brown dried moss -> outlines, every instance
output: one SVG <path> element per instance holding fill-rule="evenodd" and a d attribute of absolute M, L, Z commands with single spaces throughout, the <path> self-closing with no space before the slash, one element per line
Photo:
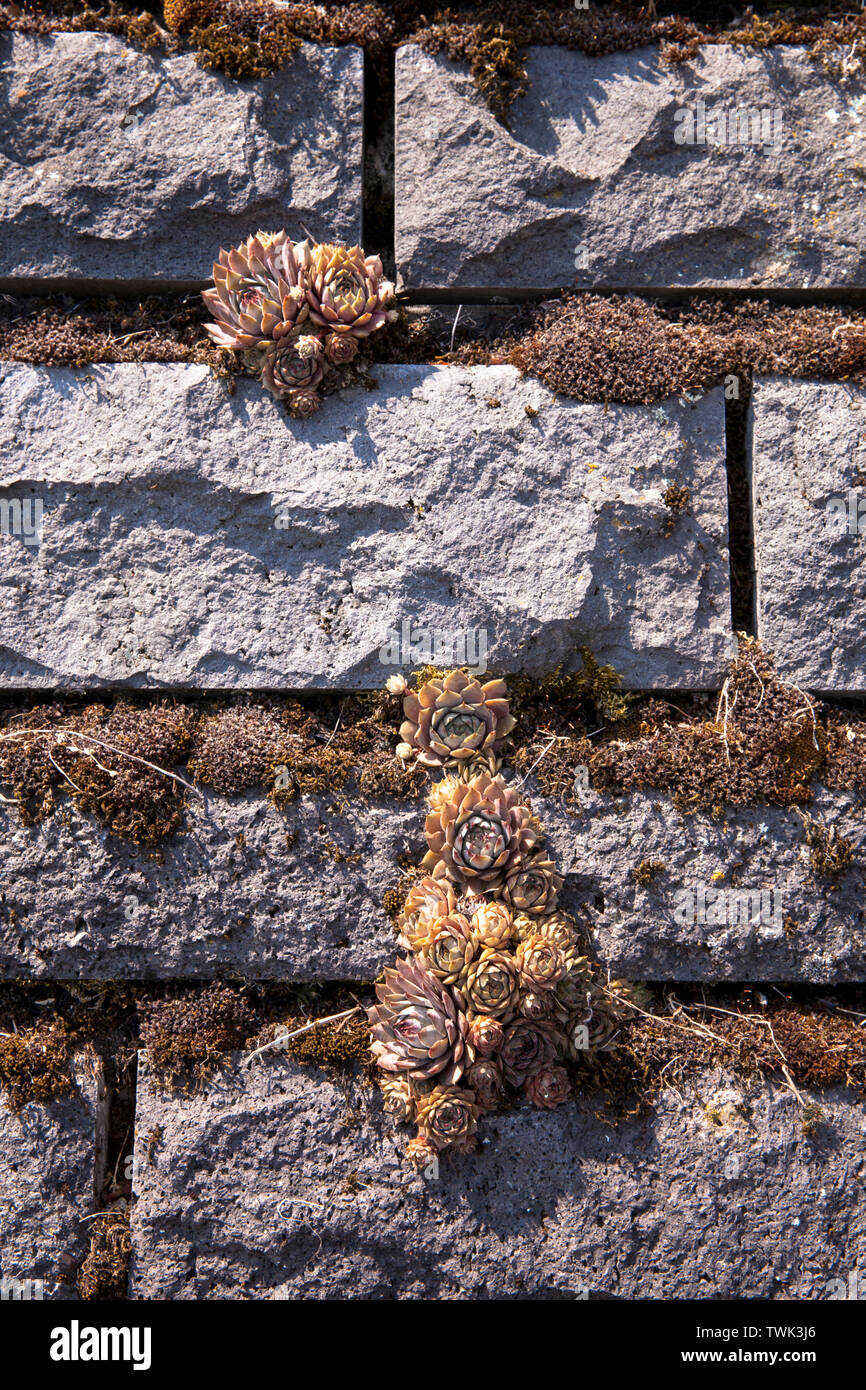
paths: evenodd
<path fill-rule="evenodd" d="M 120 699 L 113 707 L 95 703 L 71 714 L 61 705 L 41 706 L 8 716 L 0 733 L 0 782 L 11 789 L 23 823 L 32 825 L 52 812 L 61 789 L 85 811 L 96 815 L 113 835 L 142 844 L 155 844 L 179 828 L 183 807 L 182 786 L 165 772 L 179 761 L 190 745 L 194 718 L 189 708 L 168 701 L 140 708 Z"/>
<path fill-rule="evenodd" d="M 850 839 L 839 834 L 835 826 L 829 826 L 814 820 L 807 815 L 803 815 L 806 843 L 809 850 L 809 861 L 814 874 L 826 877 L 835 877 L 851 866 L 854 856 L 854 845 Z"/>
<path fill-rule="evenodd" d="M 238 988 L 219 983 L 212 983 L 201 989 L 189 989 L 176 997 L 140 1002 L 139 1007 L 141 1040 L 155 1073 L 164 1083 L 178 1088 L 200 1084 L 224 1059 L 224 1054 L 242 1048 L 255 1029 L 255 1015 L 245 994 Z"/>
<path fill-rule="evenodd" d="M 667 306 L 631 296 L 568 295 L 558 302 L 539 307 L 529 330 L 519 341 L 505 340 L 489 349 L 490 360 L 509 363 L 542 381 L 551 391 L 580 400 L 649 403 L 715 385 L 733 375 L 738 396 L 746 396 L 752 372 L 775 373 L 812 379 L 835 378 L 866 380 L 866 312 L 834 306 L 797 308 L 723 296 L 688 301 L 682 306 Z M 471 354 L 471 347 L 455 354 L 457 361 Z"/>
<path fill-rule="evenodd" d="M 665 871 L 664 861 L 647 859 L 640 862 L 632 871 L 632 875 L 637 883 L 646 888 Z"/>
<path fill-rule="evenodd" d="M 359 1013 L 335 1022 L 324 1022 L 288 1042 L 283 1049 L 287 1054 L 298 1060 L 328 1067 L 343 1066 L 359 1061 L 366 1063 L 370 1058 L 370 1034 L 365 1013 Z M 302 1015 L 288 1017 L 280 1028 L 270 1030 L 272 1036 L 277 1036 L 284 1029 L 289 1032 L 302 1028 L 310 1019 Z M 329 1012 L 342 1012 L 339 1005 L 329 1006 Z M 265 1034 L 261 1042 L 270 1040 Z M 353 1006 L 350 1000 L 345 1007 Z"/>
<path fill-rule="evenodd" d="M 74 1089 L 70 1064 L 75 1038 L 74 1032 L 61 1017 L 39 1022 L 30 1028 L 0 1036 L 0 1085 L 5 1093 L 5 1099 L 11 1111 L 17 1111 L 31 1101 L 44 1102 L 69 1093 Z"/>
<path fill-rule="evenodd" d="M 691 298 L 676 307 L 634 297 L 569 293 L 561 300 L 516 312 L 507 336 L 472 340 L 451 353 L 435 326 L 441 317 L 436 310 L 408 315 L 364 346 L 373 362 L 513 364 L 558 394 L 582 400 L 650 403 L 724 382 L 733 407 L 747 400 L 753 371 L 811 379 L 866 379 L 866 311 L 836 306 L 791 307 L 725 295 Z M 205 363 L 231 387 L 244 368 L 238 355 L 212 346 L 203 329 L 208 316 L 198 297 L 160 296 L 133 305 L 116 300 L 77 302 L 64 298 L 4 300 L 0 307 L 0 359 L 78 368 L 96 362 L 147 361 Z M 376 384 L 365 373 L 362 384 Z"/>
<path fill-rule="evenodd" d="M 755 1008 L 723 997 L 723 1005 L 700 1002 L 684 1005 L 680 1001 L 666 1000 L 657 1012 L 637 1014 L 621 1028 L 614 1047 L 576 1065 L 578 1080 L 604 1090 L 615 1109 L 629 1113 L 647 1107 L 659 1091 L 720 1067 L 747 1081 L 780 1076 L 798 1086 L 820 1092 L 834 1086 L 849 1086 L 866 1096 L 866 1032 L 857 1022 L 830 1007 L 816 1007 L 807 1002 L 774 1001 L 768 1008 Z M 805 1125 L 814 1129 L 813 1107 L 806 1105 L 802 1114 Z"/>
<path fill-rule="evenodd" d="M 195 735 L 193 756 L 189 764 L 190 775 L 220 793 L 233 794 L 265 784 L 285 734 L 285 719 L 280 717 L 280 711 L 261 705 L 233 707 L 202 718 Z"/>
<path fill-rule="evenodd" d="M 566 753 L 575 760 L 570 767 L 548 769 L 546 756 L 539 764 L 535 774 L 546 793 L 558 795 L 574 782 L 573 764 L 587 765 L 592 787 L 617 794 L 637 790 L 666 791 L 681 811 L 737 805 L 768 803 L 790 805 L 810 801 L 812 779 L 824 765 L 828 741 L 820 704 L 798 689 L 785 684 L 776 674 L 773 659 L 753 640 L 741 635 L 739 656 L 732 662 L 725 685 L 711 717 L 695 718 L 668 702 L 650 698 L 635 708 L 627 725 L 605 733 L 598 745 L 581 736 L 578 720 L 573 717 L 562 738 L 571 740 Z M 529 766 L 558 728 L 550 720 L 515 757 L 517 767 Z M 559 726 L 568 718 L 568 709 L 556 712 Z"/>
<path fill-rule="evenodd" d="M 94 363 L 139 362 L 143 361 L 205 363 L 218 375 L 230 381 L 242 371 L 239 355 L 211 344 L 203 327 L 209 317 L 199 296 L 153 296 L 134 304 L 114 299 L 79 301 L 61 297 L 19 299 L 5 298 L 0 307 L 0 359 L 66 367 L 80 367 Z"/>
<path fill-rule="evenodd" d="M 90 1241 L 89 1250 L 78 1272 L 77 1281 L 79 1295 L 84 1300 L 114 1301 L 128 1299 L 128 1268 L 132 1250 L 129 1207 L 107 1210 L 94 1217 L 89 1223 Z"/>

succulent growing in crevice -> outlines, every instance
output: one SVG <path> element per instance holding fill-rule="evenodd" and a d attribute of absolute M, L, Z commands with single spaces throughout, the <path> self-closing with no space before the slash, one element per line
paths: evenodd
<path fill-rule="evenodd" d="M 304 242 L 304 284 L 310 315 L 314 322 L 339 337 L 350 335 L 355 338 L 364 338 L 397 318 L 396 312 L 391 308 L 395 295 L 394 285 L 385 278 L 381 261 L 378 256 L 366 256 L 361 247 L 326 243 L 310 246 Z"/>
<path fill-rule="evenodd" d="M 506 878 L 503 890 L 503 898 L 514 913 L 536 916 L 551 912 L 554 908 L 563 883 L 562 878 L 556 871 L 553 861 L 543 855 L 536 855 L 523 865 L 515 866 Z"/>
<path fill-rule="evenodd" d="M 324 350 L 318 338 L 308 333 L 297 336 L 287 335 L 271 344 L 266 350 L 262 372 L 262 382 L 271 393 L 279 397 L 286 397 L 290 403 L 297 405 L 299 395 L 314 395 L 318 404 L 316 389 L 321 383 L 324 375 Z"/>
<path fill-rule="evenodd" d="M 480 942 L 474 933 L 468 919 L 459 913 L 453 913 L 437 920 L 421 943 L 418 951 L 419 959 L 427 970 L 444 984 L 458 985 L 465 979 L 467 971 L 481 950 Z"/>
<path fill-rule="evenodd" d="M 513 726 L 504 682 L 492 680 L 483 686 L 461 670 L 423 681 L 415 694 L 401 677 L 388 691 L 405 699 L 398 756 L 445 774 L 430 789 L 425 829 L 428 851 L 421 864 L 423 875 L 412 883 L 397 921 L 400 948 L 409 953 L 377 988 L 379 1005 L 370 1012 L 373 1054 L 383 1071 L 386 1109 L 397 1121 L 417 1124 L 417 1136 L 407 1146 L 407 1160 L 427 1177 L 435 1176 L 437 1155 L 473 1152 L 478 1121 L 521 1093 L 535 1106 L 548 1111 L 562 1103 L 573 1089 L 568 1068 L 589 1051 L 612 1044 L 620 1023 L 614 988 L 603 985 L 587 955 L 582 954 L 575 920 L 557 906 L 563 881 L 543 847 L 543 828 L 516 788 L 491 771 Z"/>
<path fill-rule="evenodd" d="M 492 892 L 502 887 L 508 875 L 524 867 L 538 840 L 529 808 L 522 803 L 516 790 L 507 786 L 501 779 L 480 773 L 467 783 L 457 783 L 436 803 L 426 819 L 425 832 L 429 848 L 422 866 L 436 878 L 442 877 L 480 893 Z"/>
<path fill-rule="evenodd" d="M 527 1080 L 525 1086 L 526 1094 L 533 1103 L 540 1108 L 549 1109 L 555 1108 L 567 1098 L 571 1091 L 571 1085 L 568 1073 L 562 1065 L 551 1064 L 538 1071 Z"/>
<path fill-rule="evenodd" d="M 464 1143 L 473 1136 L 477 1127 L 478 1108 L 474 1093 L 454 1085 L 439 1085 L 419 1101 L 416 1115 L 420 1136 L 426 1139 L 437 1151 L 452 1145 Z"/>
<path fill-rule="evenodd" d="M 386 969 L 384 982 L 378 985 L 376 991 L 379 1003 L 369 1011 L 372 1039 L 371 1051 L 382 1069 L 388 1072 L 402 1073 L 416 1080 L 440 1077 L 449 1084 L 458 1081 L 472 1056 L 467 1046 L 468 1021 L 451 994 L 431 975 L 415 962 L 400 960 L 395 969 Z"/>
<path fill-rule="evenodd" d="M 398 747 L 398 755 L 407 758 L 415 755 L 419 763 L 433 768 L 465 764 L 484 756 L 493 761 L 492 770 L 496 770 L 496 761 L 505 740 L 516 724 L 510 712 L 505 681 L 492 679 L 483 685 L 462 670 L 455 670 L 443 679 L 434 678 L 426 682 L 417 693 L 409 691 L 403 699 L 405 720 L 400 729 L 402 742 Z"/>
<path fill-rule="evenodd" d="M 484 902 L 476 911 L 471 918 L 473 930 L 483 945 L 494 949 L 506 946 L 514 937 L 514 923 L 510 911 L 502 902 Z"/>
<path fill-rule="evenodd" d="M 301 279 L 301 264 L 295 247 L 284 230 L 276 234 L 260 233 L 249 237 L 240 247 L 222 251 L 213 267 L 214 288 L 203 292 L 202 297 L 217 322 L 206 326 L 209 336 L 220 346 L 239 351 L 260 348 L 290 334 L 309 318 L 309 309 Z"/>
<path fill-rule="evenodd" d="M 452 913 L 456 907 L 456 897 L 453 887 L 446 881 L 426 876 L 412 884 L 406 896 L 398 923 L 400 930 L 400 945 L 411 951 L 416 950 L 437 920 Z"/>
<path fill-rule="evenodd" d="M 358 355 L 359 342 L 397 319 L 394 286 L 385 279 L 379 257 L 366 255 L 361 248 L 328 243 L 292 242 L 285 230 L 274 233 L 257 232 L 236 248 L 221 251 L 213 269 L 214 287 L 203 292 L 203 299 L 216 319 L 206 329 L 217 346 L 240 352 L 245 369 L 258 376 L 272 394 L 285 401 L 294 417 L 309 418 L 321 404 L 320 387 L 338 387 L 342 374 Z"/>

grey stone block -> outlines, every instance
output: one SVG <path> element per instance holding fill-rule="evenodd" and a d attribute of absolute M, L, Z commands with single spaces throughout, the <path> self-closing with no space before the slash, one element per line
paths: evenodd
<path fill-rule="evenodd" d="M 384 804 L 328 816 L 327 803 L 305 797 L 281 814 L 259 794 L 230 800 L 209 796 L 206 810 L 195 797 L 189 808 L 189 833 L 174 837 L 157 857 L 108 837 L 94 821 L 73 810 L 65 823 L 56 817 L 31 830 L 14 823 L 0 806 L 4 852 L 0 882 L 0 978 L 158 978 L 188 976 L 208 979 L 220 974 L 305 980 L 372 979 L 395 954 L 394 936 L 381 900 L 399 876 L 398 859 L 418 827 L 423 827 L 421 805 Z"/>
<path fill-rule="evenodd" d="M 107 1105 L 101 1061 L 89 1050 L 79 1054 L 73 1063 L 74 1092 L 44 1104 L 31 1099 L 16 1115 L 7 1108 L 5 1095 L 0 1097 L 0 1275 L 3 1299 L 75 1299 L 74 1271 L 87 1252 L 89 1243 L 88 1215 L 94 1211 L 104 1180 L 107 1136 Z"/>
<path fill-rule="evenodd" d="M 721 822 L 707 813 L 680 814 L 665 795 L 634 793 L 621 801 L 592 792 L 581 794 L 582 808 L 572 816 L 554 804 L 537 802 L 554 856 L 566 879 L 564 902 L 588 907 L 596 953 L 613 975 L 634 979 L 834 982 L 866 980 L 866 855 L 862 796 L 818 790 L 807 811 L 815 820 L 833 827 L 857 846 L 852 866 L 836 877 L 818 877 L 811 868 L 803 823 L 795 810 L 770 806 L 728 807 Z M 666 866 L 647 886 L 638 885 L 633 871 L 647 859 Z"/>
<path fill-rule="evenodd" d="M 303 236 L 302 223 L 319 239 L 357 241 L 360 235 L 363 122 L 363 66 L 361 50 L 307 44 L 275 75 L 253 82 L 237 82 L 198 67 L 193 54 L 166 56 L 132 50 L 119 38 L 93 32 L 42 37 L 7 35 L 0 42 L 0 277 L 152 281 L 205 281 L 221 246 L 232 246 L 260 228 Z"/>
<path fill-rule="evenodd" d="M 833 693 L 866 692 L 866 390 L 847 382 L 811 382 L 768 376 L 754 382 L 749 425 L 756 560 L 757 631 L 765 644 L 776 652 L 780 674 L 802 686 Z"/>
<path fill-rule="evenodd" d="M 400 878 L 402 859 L 418 863 L 424 851 L 424 804 L 418 801 L 359 803 L 349 788 L 335 798 L 303 798 L 280 813 L 259 795 L 189 801 L 188 832 L 168 841 L 158 857 L 112 839 L 73 806 L 34 828 L 21 827 L 7 807 L 0 807 L 0 978 L 211 978 L 216 974 L 301 980 L 372 980 L 396 955 L 394 936 L 383 906 L 384 895 Z M 635 979 L 838 982 L 866 980 L 866 874 L 862 844 L 851 867 L 837 879 L 815 879 L 808 862 L 804 826 L 794 811 L 765 807 L 730 810 L 723 824 L 702 813 L 683 818 L 664 796 L 635 794 L 622 800 L 587 792 L 576 812 L 536 794 L 531 780 L 525 785 L 566 883 L 562 900 L 588 924 L 595 953 L 612 975 Z M 809 812 L 856 842 L 862 837 L 862 803 L 850 794 L 819 793 Z M 666 871 L 645 888 L 636 883 L 633 871 L 646 859 L 664 861 Z M 723 889 L 728 896 L 705 905 L 683 894 Z M 736 896 L 764 892 L 764 901 Z"/>
<path fill-rule="evenodd" d="M 598 1098 L 589 1094 L 548 1113 L 523 1106 L 483 1121 L 483 1145 L 475 1155 L 443 1160 L 437 1181 L 417 1177 L 400 1157 L 409 1130 L 392 1128 L 376 1091 L 273 1055 L 245 1070 L 235 1061 L 195 1097 L 165 1095 L 142 1065 L 137 1099 L 131 1292 L 136 1299 L 411 1299 L 753 1298 L 835 1298 L 855 1270 L 866 1233 L 866 1213 L 858 1187 L 864 1173 L 862 1108 L 842 1089 L 817 1096 L 826 1119 L 811 1140 L 803 1135 L 800 1109 L 791 1091 L 764 1081 L 747 1087 L 722 1073 L 701 1075 L 678 1092 L 665 1092 L 647 1117 L 606 1125 L 597 1118 Z M 708 1105 L 724 1116 L 721 1126 L 709 1122 Z"/>
<path fill-rule="evenodd" d="M 375 392 L 358 387 L 328 399 L 312 422 L 296 422 L 255 382 L 243 378 L 233 396 L 203 366 L 126 364 L 78 371 L 0 364 L 0 450 L 4 531 L 29 514 L 20 504 L 43 505 L 42 536 L 2 535 L 0 684 L 18 688 L 172 684 L 202 688 L 377 688 L 399 663 L 408 672 L 432 657 L 407 645 L 412 628 L 450 638 L 485 633 L 488 666 L 537 672 L 581 664 L 576 650 L 585 643 L 634 687 L 718 686 L 731 649 L 722 389 L 649 407 L 593 405 L 561 400 L 511 367 L 380 366 Z M 674 520 L 661 495 L 670 481 L 691 489 L 691 512 Z M 467 657 L 441 645 L 432 655 L 438 665 L 461 664 Z M 406 644 L 396 655 L 388 649 L 405 627 Z"/>
<path fill-rule="evenodd" d="M 563 49 L 536 47 L 528 50 L 529 91 L 508 110 L 507 127 L 496 120 L 464 67 L 410 45 L 397 50 L 396 255 L 398 269 L 408 287 L 549 288 L 560 286 L 678 287 L 712 285 L 812 287 L 863 285 L 866 268 L 861 221 L 864 83 L 837 84 L 802 49 L 703 47 L 692 62 L 664 66 L 655 47 L 594 57 Z M 724 140 L 732 133 L 727 113 L 756 111 L 762 144 L 740 143 L 740 121 L 736 121 L 736 142 L 706 144 L 706 117 L 716 110 L 725 112 Z M 686 111 L 692 111 L 694 144 L 676 143 L 675 134 L 687 132 Z M 698 143 L 698 102 L 704 102 L 704 143 Z"/>

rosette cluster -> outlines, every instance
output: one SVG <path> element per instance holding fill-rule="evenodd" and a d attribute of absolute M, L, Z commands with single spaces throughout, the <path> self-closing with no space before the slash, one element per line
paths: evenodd
<path fill-rule="evenodd" d="M 215 344 L 244 354 L 245 362 L 273 395 L 286 400 L 293 415 L 303 418 L 315 413 L 321 402 L 320 387 L 356 357 L 360 342 L 398 317 L 393 305 L 395 288 L 385 277 L 379 257 L 366 255 L 360 246 L 292 241 L 284 230 L 274 234 L 260 232 L 229 251 L 222 250 L 213 268 L 214 287 L 202 295 L 216 322 L 206 325 Z"/>
<path fill-rule="evenodd" d="M 544 849 L 542 827 L 516 787 L 489 770 L 491 758 L 499 763 L 505 742 L 514 725 L 504 681 L 491 681 L 483 686 L 460 670 L 425 683 L 417 693 L 402 688 L 405 717 L 398 754 L 445 773 L 430 791 L 425 829 L 428 851 L 406 896 L 397 922 L 398 942 L 405 955 L 377 987 L 377 1004 L 369 1011 L 372 1053 L 380 1069 L 386 1109 L 397 1121 L 417 1126 L 406 1155 L 422 1172 L 441 1151 L 470 1152 L 482 1117 L 523 1096 L 536 1107 L 552 1110 L 567 1098 L 572 1088 L 569 1066 L 587 1049 L 604 1045 L 610 1036 L 611 1011 L 590 959 L 582 952 L 575 920 L 557 907 L 562 880 Z"/>

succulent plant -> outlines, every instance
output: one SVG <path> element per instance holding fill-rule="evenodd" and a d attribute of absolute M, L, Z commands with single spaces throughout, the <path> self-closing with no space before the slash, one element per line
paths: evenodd
<path fill-rule="evenodd" d="M 516 865 L 508 875 L 503 890 L 503 898 L 515 914 L 540 915 L 548 913 L 554 909 L 563 881 L 551 860 L 543 854 L 538 854 L 522 865 Z"/>
<path fill-rule="evenodd" d="M 468 968 L 459 991 L 460 998 L 468 1011 L 498 1018 L 511 1011 L 516 1003 L 519 985 L 519 973 L 513 958 L 510 954 L 485 948 Z"/>
<path fill-rule="evenodd" d="M 470 1022 L 469 1037 L 470 1043 L 474 1051 L 480 1056 L 485 1057 L 496 1053 L 501 1047 L 504 1036 L 503 1026 L 499 1019 L 488 1015 L 475 1015 Z"/>
<path fill-rule="evenodd" d="M 514 926 L 510 910 L 500 902 L 489 902 L 482 905 L 474 912 L 471 919 L 472 927 L 482 945 L 495 949 L 505 948 L 513 938 Z"/>
<path fill-rule="evenodd" d="M 304 243 L 304 279 L 310 315 L 314 322 L 340 336 L 365 337 L 397 318 L 396 313 L 388 307 L 394 300 L 394 286 L 385 279 L 379 256 L 366 256 L 360 246 L 349 247 L 324 243 L 310 247 Z"/>
<path fill-rule="evenodd" d="M 434 678 L 424 684 L 417 693 L 409 692 L 404 699 L 405 718 L 400 730 L 402 742 L 398 747 L 398 755 L 408 758 L 413 752 L 421 764 L 433 767 L 469 761 L 485 754 L 495 756 L 515 724 L 509 708 L 506 684 L 500 680 L 492 680 L 482 685 L 473 677 L 457 669 L 443 678 Z"/>
<path fill-rule="evenodd" d="M 241 351 L 269 344 L 299 328 L 309 317 L 310 311 L 301 277 L 308 249 L 306 242 L 293 245 L 285 231 L 274 234 L 260 233 L 249 237 L 240 247 L 220 251 L 218 260 L 213 266 L 214 288 L 204 291 L 202 297 L 216 319 L 215 323 L 206 325 L 209 336 L 220 346 Z"/>
<path fill-rule="evenodd" d="M 438 1151 L 430 1141 L 422 1135 L 418 1135 L 409 1141 L 406 1147 L 406 1159 L 417 1172 L 424 1173 L 438 1157 Z"/>
<path fill-rule="evenodd" d="M 425 829 L 428 849 L 421 866 L 424 876 L 410 886 L 398 922 L 400 946 L 412 953 L 377 986 L 378 1005 L 370 1011 L 372 1051 L 384 1073 L 385 1109 L 399 1120 L 415 1119 L 419 1133 L 406 1150 L 409 1160 L 425 1174 L 439 1152 L 468 1153 L 475 1149 L 478 1117 L 495 1110 L 517 1089 L 541 1109 L 554 1109 L 571 1094 L 570 1076 L 562 1062 L 613 1043 L 632 988 L 619 981 L 602 988 L 596 968 L 582 952 L 575 919 L 555 906 L 563 880 L 543 848 L 543 829 L 516 789 L 491 771 L 512 722 L 503 683 L 482 685 L 461 671 L 424 683 L 415 696 L 400 676 L 387 683 L 390 695 L 403 697 L 405 718 L 397 755 L 446 772 L 430 791 Z M 489 770 L 476 771 L 478 758 L 490 758 Z"/>
<path fill-rule="evenodd" d="M 518 792 L 497 778 L 481 772 L 467 783 L 459 782 L 441 799 L 436 802 L 426 820 L 425 829 L 429 850 L 421 865 L 437 878 L 444 877 L 475 891 L 492 892 L 501 887 L 507 874 L 522 868 L 537 842 L 537 832 L 531 824 L 531 812 L 520 801 Z"/>
<path fill-rule="evenodd" d="M 463 1142 L 473 1135 L 477 1127 L 478 1108 L 474 1093 L 454 1085 L 439 1085 L 419 1101 L 416 1117 L 420 1136 L 426 1139 L 438 1150 Z"/>
<path fill-rule="evenodd" d="M 344 366 L 353 360 L 358 355 L 358 341 L 356 337 L 347 334 L 329 333 L 326 339 L 324 351 L 329 361 L 336 366 Z"/>
<path fill-rule="evenodd" d="M 289 392 L 286 398 L 291 414 L 299 418 L 305 419 L 310 417 L 318 411 L 321 405 L 321 397 L 314 389 L 298 389 Z"/>
<path fill-rule="evenodd" d="M 386 1112 L 399 1121 L 409 1122 L 415 1119 L 416 1100 L 412 1092 L 411 1085 L 407 1079 L 397 1076 L 384 1078 L 381 1084 Z"/>
<path fill-rule="evenodd" d="M 311 333 L 295 336 L 285 336 L 269 346 L 266 352 L 262 374 L 263 384 L 276 396 L 290 398 L 300 392 L 314 392 L 321 382 L 324 374 L 324 355 L 321 341 Z"/>
<path fill-rule="evenodd" d="M 523 920 L 529 928 L 523 935 L 539 935 L 564 951 L 576 944 L 577 940 L 577 934 L 573 918 L 562 912 L 555 912 L 539 920 L 525 915 Z"/>
<path fill-rule="evenodd" d="M 570 1095 L 571 1086 L 568 1074 L 565 1068 L 555 1063 L 544 1067 L 526 1080 L 524 1089 L 528 1097 L 536 1106 L 546 1109 L 554 1109 Z"/>
<path fill-rule="evenodd" d="M 505 1027 L 503 1043 L 499 1055 L 503 1068 L 505 1079 L 514 1086 L 521 1086 L 527 1079 L 551 1064 L 555 1059 L 560 1039 L 558 1032 L 552 1025 L 544 1021 L 537 1021 L 520 1017 Z"/>
<path fill-rule="evenodd" d="M 448 990 L 416 962 L 400 960 L 395 969 L 385 969 L 385 981 L 377 985 L 376 992 L 379 1003 L 368 1011 L 372 1037 L 371 1050 L 379 1065 L 384 1071 L 402 1073 L 411 1078 L 421 1080 L 437 1077 L 449 1084 L 457 1082 L 473 1058 L 467 1045 L 468 1021 Z"/>
<path fill-rule="evenodd" d="M 474 1094 L 478 1109 L 488 1111 L 496 1109 L 503 1099 L 504 1089 L 504 1080 L 501 1064 L 494 1056 L 475 1061 L 467 1073 L 466 1082 Z"/>
<path fill-rule="evenodd" d="M 541 936 L 534 934 L 519 943 L 515 951 L 515 959 L 520 971 L 522 987 L 530 991 L 542 991 L 552 989 L 566 972 L 566 959 L 558 947 Z"/>
<path fill-rule="evenodd" d="M 401 932 L 400 943 L 405 949 L 415 951 L 436 920 L 453 912 L 456 907 L 456 897 L 452 886 L 445 880 L 436 880 L 428 875 L 412 884 L 406 896 L 399 922 Z"/>
<path fill-rule="evenodd" d="M 580 955 L 576 947 L 569 947 L 563 953 L 564 968 L 554 987 L 557 1006 L 561 1009 L 570 1012 L 584 1005 L 592 978 L 590 960 L 586 957 Z"/>
<path fill-rule="evenodd" d="M 551 990 L 533 990 L 521 990 L 517 1006 L 520 1013 L 525 1017 L 536 1020 L 541 1020 L 551 1018 L 555 1011 L 555 998 Z"/>
<path fill-rule="evenodd" d="M 418 948 L 420 961 L 428 971 L 446 985 L 459 984 L 465 978 L 468 967 L 480 952 L 481 946 L 467 918 L 455 912 L 436 920 Z"/>
<path fill-rule="evenodd" d="M 435 811 L 452 801 L 455 796 L 459 795 L 464 784 L 460 777 L 452 774 L 445 777 L 434 784 L 428 796 L 428 803 L 431 809 Z"/>

